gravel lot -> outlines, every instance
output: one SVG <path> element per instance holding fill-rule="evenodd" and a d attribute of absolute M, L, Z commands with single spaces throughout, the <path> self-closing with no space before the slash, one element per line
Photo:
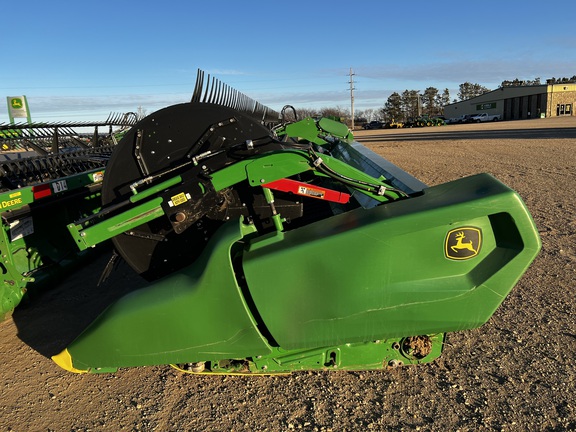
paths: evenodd
<path fill-rule="evenodd" d="M 576 352 L 576 202 L 572 191 L 576 182 L 576 117 L 413 129 L 357 131 L 357 140 L 431 186 L 479 172 L 489 172 L 519 192 L 531 211 L 542 237 L 543 249 L 537 259 L 490 321 L 479 329 L 449 334 L 443 355 L 432 364 L 400 368 L 391 371 L 299 373 L 277 377 L 185 376 L 167 366 L 129 369 L 106 375 L 75 375 L 62 370 L 46 357 L 59 351 L 83 324 L 104 304 L 134 281 L 130 270 L 121 265 L 112 282 L 95 289 L 95 283 L 108 257 L 102 256 L 27 307 L 16 311 L 13 318 L 0 324 L 0 344 L 2 400 L 0 407 L 0 431 L 118 431 L 122 430 L 163 431 L 213 430 L 218 431 L 286 431 L 298 429 L 309 431 L 561 431 L 576 430 L 576 369 L 573 364 Z"/>

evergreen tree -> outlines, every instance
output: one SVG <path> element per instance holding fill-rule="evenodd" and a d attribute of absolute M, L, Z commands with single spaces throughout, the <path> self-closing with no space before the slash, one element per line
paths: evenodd
<path fill-rule="evenodd" d="M 423 109 L 422 113 L 431 116 L 431 117 L 439 114 L 439 90 L 433 87 L 429 87 L 424 90 L 423 97 Z"/>
<path fill-rule="evenodd" d="M 440 101 L 439 105 L 441 106 L 441 114 L 444 114 L 444 107 L 449 104 L 450 104 L 450 94 L 448 88 L 445 88 L 443 92 L 440 97 Z"/>
<path fill-rule="evenodd" d="M 383 118 L 388 121 L 394 120 L 401 121 L 405 121 L 402 109 L 402 100 L 400 94 L 394 91 L 388 98 L 382 110 L 383 114 Z"/>
<path fill-rule="evenodd" d="M 458 97 L 460 101 L 464 101 L 481 95 L 490 91 L 489 89 L 476 83 L 473 84 L 468 82 L 464 82 L 466 83 L 460 84 L 459 88 Z"/>
<path fill-rule="evenodd" d="M 404 114 L 406 119 L 419 117 L 421 113 L 421 105 L 420 94 L 418 90 L 405 90 L 402 94 L 401 98 L 402 110 Z"/>

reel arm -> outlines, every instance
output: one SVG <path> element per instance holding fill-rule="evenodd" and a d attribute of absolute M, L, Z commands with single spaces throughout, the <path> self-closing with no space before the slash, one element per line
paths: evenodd
<path fill-rule="evenodd" d="M 221 169 L 217 169 L 219 158 L 215 154 L 216 163 L 210 164 L 209 159 L 203 161 L 203 166 L 193 166 L 188 173 L 175 176 L 145 189 L 132 189 L 133 195 L 121 203 L 83 220 L 69 224 L 68 229 L 81 251 L 87 249 L 123 233 L 134 235 L 133 229 L 166 215 L 179 234 L 185 230 L 176 228 L 188 218 L 186 212 L 181 211 L 193 201 L 199 209 L 194 212 L 201 217 L 209 211 L 208 207 L 204 209 L 201 201 L 207 197 L 211 190 L 217 193 L 245 181 L 252 187 L 260 187 L 290 192 L 306 197 L 333 200 L 326 193 L 319 195 L 309 191 L 317 191 L 319 187 L 306 187 L 306 183 L 296 182 L 286 191 L 273 183 L 310 171 L 316 176 L 330 177 L 345 184 L 351 188 L 380 202 L 397 199 L 405 195 L 384 182 L 382 178 L 376 179 L 330 156 L 324 154 L 320 157 L 314 151 L 290 150 L 278 152 L 274 152 L 245 159 L 227 166 Z M 196 221 L 186 220 L 187 227 Z M 217 168 L 214 172 L 210 169 L 211 164 Z M 111 215 L 119 207 L 124 209 Z M 326 191 L 330 189 L 320 188 Z"/>

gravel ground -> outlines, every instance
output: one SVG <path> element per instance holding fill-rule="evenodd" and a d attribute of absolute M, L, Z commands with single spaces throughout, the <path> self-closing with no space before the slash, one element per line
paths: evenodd
<path fill-rule="evenodd" d="M 576 118 L 532 120 L 419 129 L 358 131 L 356 139 L 431 186 L 479 172 L 489 172 L 519 192 L 531 211 L 542 237 L 543 250 L 523 278 L 486 325 L 474 330 L 450 333 L 442 356 L 431 364 L 372 372 L 301 372 L 279 377 L 195 376 L 184 375 L 166 366 L 128 369 L 105 375 L 75 375 L 62 370 L 46 357 L 59 351 L 83 324 L 134 280 L 130 270 L 121 265 L 110 284 L 93 288 L 107 257 L 101 256 L 33 303 L 16 311 L 13 318 L 0 324 L 0 344 L 2 399 L 0 407 L 0 431 L 115 431 L 126 430 L 187 431 L 191 430 L 240 431 L 368 431 L 576 431 L 576 370 L 573 363 L 576 352 L 575 294 L 576 278 L 576 204 L 571 191 L 576 183 Z"/>

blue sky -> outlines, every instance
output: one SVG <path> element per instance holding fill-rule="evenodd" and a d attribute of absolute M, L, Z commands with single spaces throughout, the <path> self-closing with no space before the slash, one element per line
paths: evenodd
<path fill-rule="evenodd" d="M 196 71 L 200 68 L 262 103 L 279 111 L 285 103 L 304 108 L 341 107 L 350 109 L 349 68 L 355 71 L 355 109 L 381 108 L 391 93 L 435 87 L 441 90 L 448 87 L 452 99 L 456 98 L 459 84 L 470 81 L 495 90 L 503 80 L 576 76 L 576 2 L 572 0 L 545 2 L 505 0 L 388 2 L 384 0 L 359 2 L 343 1 L 178 0 L 170 1 L 99 0 L 69 1 L 9 1 L 2 8 L 0 87 L 0 123 L 8 121 L 6 96 L 26 95 L 34 121 L 104 120 L 110 112 L 134 111 L 140 106 L 149 113 L 169 105 L 188 101 L 194 88 Z"/>

